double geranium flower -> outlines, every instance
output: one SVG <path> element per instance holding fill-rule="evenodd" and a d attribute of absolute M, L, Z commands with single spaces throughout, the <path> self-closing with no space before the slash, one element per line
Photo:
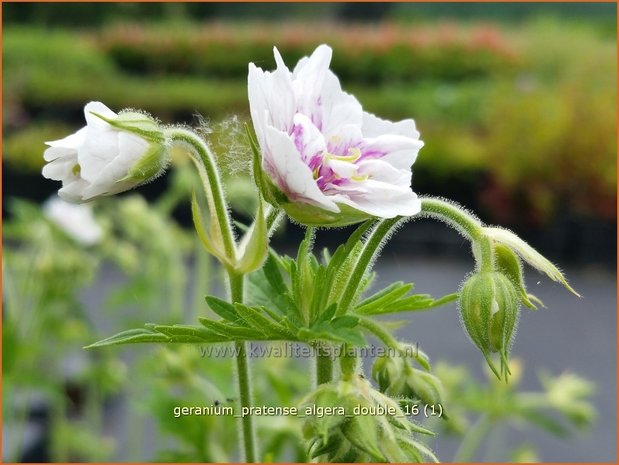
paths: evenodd
<path fill-rule="evenodd" d="M 332 52 L 330 47 L 321 44 L 309 58 L 302 58 L 291 73 L 284 63 L 278 51 L 274 48 L 277 70 L 267 73 L 253 64 L 249 65 L 248 89 L 251 114 L 262 156 L 262 166 L 265 181 L 275 195 L 271 196 L 292 218 L 304 224 L 325 225 L 340 225 L 353 223 L 372 216 L 386 218 L 415 215 L 420 211 L 420 201 L 411 188 L 411 168 L 422 145 L 413 120 L 409 119 L 395 123 L 381 119 L 364 111 L 356 98 L 342 91 L 338 78 L 329 69 Z"/>

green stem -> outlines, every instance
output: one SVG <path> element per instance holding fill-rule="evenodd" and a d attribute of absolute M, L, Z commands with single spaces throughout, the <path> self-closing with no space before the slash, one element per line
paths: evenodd
<path fill-rule="evenodd" d="M 492 421 L 487 415 L 483 415 L 478 420 L 468 431 L 461 443 L 454 457 L 453 462 L 471 462 L 482 441 L 492 427 Z"/>
<path fill-rule="evenodd" d="M 353 300 L 357 294 L 359 285 L 368 269 L 370 268 L 385 241 L 394 227 L 404 220 L 401 216 L 390 219 L 386 219 L 378 222 L 365 242 L 363 248 L 351 273 L 346 284 L 336 315 L 339 316 L 346 314 Z"/>
<path fill-rule="evenodd" d="M 325 383 L 331 382 L 333 375 L 333 360 L 331 354 L 329 350 L 326 351 L 322 348 L 318 347 L 316 351 L 316 385 L 318 386 Z"/>
<path fill-rule="evenodd" d="M 358 360 L 356 356 L 353 351 L 349 351 L 347 344 L 343 345 L 342 353 L 339 360 L 340 362 L 341 374 L 342 380 L 351 380 L 355 374 L 357 369 L 358 364 Z"/>
<path fill-rule="evenodd" d="M 492 271 L 493 267 L 493 254 L 492 245 L 489 238 L 484 234 L 483 225 L 478 219 L 459 206 L 441 199 L 425 197 L 421 199 L 421 216 L 425 216 L 437 219 L 453 227 L 466 237 L 471 240 L 473 252 L 476 261 L 477 271 L 484 272 Z"/>
<path fill-rule="evenodd" d="M 166 130 L 166 137 L 173 143 L 179 143 L 190 148 L 188 151 L 198 170 L 199 174 L 204 186 L 205 193 L 210 211 L 215 213 L 222 237 L 226 257 L 236 261 L 236 249 L 235 242 L 221 180 L 217 166 L 213 155 L 205 142 L 197 135 L 189 130 L 178 128 L 171 128 Z"/>
<path fill-rule="evenodd" d="M 358 317 L 359 325 L 365 328 L 381 340 L 386 346 L 395 350 L 402 355 L 405 356 L 407 355 L 405 350 L 401 346 L 396 339 L 392 336 L 390 332 L 386 330 L 383 326 L 368 318 L 362 317 Z"/>
<path fill-rule="evenodd" d="M 479 240 L 482 235 L 482 230 L 483 224 L 476 218 L 467 212 L 462 208 L 450 202 L 438 198 L 424 197 L 421 200 L 421 216 L 426 216 L 437 219 L 449 225 L 454 227 L 461 233 L 474 241 Z"/>
<path fill-rule="evenodd" d="M 237 370 L 238 387 L 239 399 L 241 408 L 253 406 L 253 401 L 249 362 L 247 354 L 246 341 L 236 341 L 235 346 Z M 257 459 L 256 442 L 253 418 L 250 414 L 240 417 L 242 435 L 241 433 L 244 453 L 244 460 L 249 463 L 254 463 Z M 243 297 L 244 277 L 229 271 L 229 278 L 231 301 L 241 303 L 243 302 Z"/>
<path fill-rule="evenodd" d="M 198 309 L 204 308 L 204 298 L 205 294 L 210 294 L 210 289 L 212 280 L 211 271 L 211 257 L 204 248 L 200 240 L 196 235 L 195 240 L 195 251 L 194 253 L 195 261 L 193 273 L 193 295 L 192 302 L 187 320 L 192 323 L 196 321 L 198 317 Z"/>
<path fill-rule="evenodd" d="M 476 260 L 477 266 L 480 272 L 491 272 L 493 269 L 494 258 L 491 241 L 488 237 L 482 236 L 477 243 L 478 252 L 476 255 Z"/>

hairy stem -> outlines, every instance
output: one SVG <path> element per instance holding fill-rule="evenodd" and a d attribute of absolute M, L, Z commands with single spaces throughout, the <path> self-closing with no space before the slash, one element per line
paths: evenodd
<path fill-rule="evenodd" d="M 449 225 L 454 227 L 463 234 L 474 241 L 477 241 L 482 235 L 482 230 L 483 224 L 476 218 L 461 208 L 454 204 L 438 198 L 424 197 L 421 200 L 421 216 L 427 216 L 441 221 Z"/>
<path fill-rule="evenodd" d="M 253 396 L 251 383 L 249 362 L 247 354 L 246 341 L 236 341 L 235 346 L 237 370 L 238 391 L 241 410 L 244 407 L 251 407 L 253 404 Z M 241 428 L 241 437 L 243 445 L 244 455 L 244 460 L 249 463 L 254 463 L 257 459 L 256 440 L 253 419 L 252 415 L 245 415 L 240 418 Z M 229 275 L 231 302 L 243 303 L 243 294 L 244 280 L 243 276 L 230 272 Z"/>
<path fill-rule="evenodd" d="M 363 317 L 359 317 L 359 325 L 369 331 L 381 340 L 386 346 L 395 350 L 401 355 L 406 356 L 406 352 L 392 335 L 389 331 L 386 330 L 383 326 L 368 318 Z"/>
<path fill-rule="evenodd" d="M 316 350 L 316 385 L 318 386 L 325 383 L 331 382 L 333 375 L 333 360 L 330 351 L 323 348 L 319 346 Z"/>
<path fill-rule="evenodd" d="M 390 235 L 391 230 L 403 220 L 402 216 L 390 219 L 386 219 L 378 222 L 365 242 L 363 248 L 351 273 L 346 284 L 338 309 L 337 313 L 338 317 L 347 313 L 358 291 L 359 284 L 377 256 L 383 244 Z"/>
<path fill-rule="evenodd" d="M 236 259 L 236 250 L 233 232 L 219 172 L 214 157 L 206 143 L 197 135 L 193 132 L 189 130 L 178 128 L 171 128 L 166 130 L 166 137 L 173 143 L 182 145 L 189 149 L 188 152 L 197 168 L 204 187 L 205 194 L 207 199 L 209 210 L 215 214 L 222 237 L 224 249 L 226 256 L 234 262 Z"/>

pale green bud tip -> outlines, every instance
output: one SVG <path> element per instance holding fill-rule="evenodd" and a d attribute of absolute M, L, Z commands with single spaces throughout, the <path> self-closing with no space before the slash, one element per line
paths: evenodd
<path fill-rule="evenodd" d="M 113 118 L 109 118 L 94 112 L 91 113 L 106 122 L 119 131 L 133 134 L 149 143 L 149 145 L 141 156 L 128 170 L 126 176 L 116 182 L 119 183 L 125 183 L 129 182 L 137 185 L 151 181 L 163 173 L 167 167 L 170 161 L 170 156 L 165 146 L 165 137 L 162 130 L 157 122 L 151 117 L 145 114 L 134 111 L 123 111 Z"/>
<path fill-rule="evenodd" d="M 552 280 L 560 283 L 577 297 L 582 296 L 570 286 L 562 272 L 552 263 L 514 233 L 508 230 L 499 228 L 485 227 L 483 230 L 484 234 L 495 242 L 507 246 L 531 266 L 544 273 Z"/>
<path fill-rule="evenodd" d="M 508 363 L 509 352 L 517 326 L 519 314 L 519 296 L 515 286 L 509 278 L 500 272 L 483 272 L 475 274 L 466 280 L 461 289 L 459 304 L 460 316 L 466 331 L 475 345 L 481 350 L 489 365 L 497 377 L 501 377 L 495 367 L 490 356 L 491 353 L 500 353 L 501 369 L 506 378 L 509 372 Z"/>
<path fill-rule="evenodd" d="M 156 120 L 148 115 L 139 112 L 126 110 L 121 112 L 115 118 L 109 118 L 94 112 L 90 112 L 94 115 L 103 120 L 115 128 L 119 130 L 133 133 L 151 142 L 163 143 L 165 139 L 163 132 Z"/>

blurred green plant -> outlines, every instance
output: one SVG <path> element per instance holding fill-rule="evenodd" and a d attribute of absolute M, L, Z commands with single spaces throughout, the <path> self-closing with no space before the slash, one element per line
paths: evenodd
<path fill-rule="evenodd" d="M 465 366 L 453 366 L 443 362 L 436 363 L 435 373 L 442 380 L 450 416 L 440 424 L 442 431 L 449 435 L 460 437 L 462 441 L 453 462 L 490 461 L 538 461 L 535 446 L 528 442 L 518 445 L 506 440 L 506 433 L 511 430 L 533 427 L 559 438 L 566 438 L 577 431 L 586 431 L 596 419 L 597 413 L 590 400 L 595 391 L 595 384 L 571 373 L 552 376 L 546 372 L 539 373 L 538 377 L 542 385 L 542 391 L 524 391 L 518 387 L 523 375 L 524 365 L 519 359 L 510 361 L 511 380 L 510 384 L 502 383 L 486 368 L 487 379 L 483 382 L 477 381 Z M 479 454 L 485 448 L 485 456 Z"/>
<path fill-rule="evenodd" d="M 476 201 L 483 205 L 489 218 L 506 223 L 521 221 L 538 225 L 552 220 L 559 210 L 568 209 L 575 215 L 612 219 L 616 216 L 616 109 L 607 103 L 616 100 L 614 42 L 592 26 L 549 19 L 514 27 L 438 25 L 354 26 L 305 25 L 293 31 L 292 26 L 210 24 L 208 28 L 184 24 L 145 26 L 119 25 L 82 33 L 21 27 L 4 29 L 5 134 L 3 150 L 4 161 L 23 170 L 40 168 L 42 161 L 34 143 L 59 135 L 58 113 L 69 123 L 84 101 L 94 98 L 92 82 L 98 82 L 96 97 L 118 107 L 131 106 L 147 109 L 167 120 L 190 117 L 197 110 L 209 117 L 211 126 L 235 113 L 246 116 L 245 62 L 270 63 L 271 48 L 275 43 L 290 60 L 303 55 L 318 41 L 329 40 L 339 49 L 333 67 L 368 110 L 394 119 L 415 115 L 426 144 L 416 166 L 416 182 L 428 187 L 472 182 L 476 178 Z M 143 77 L 130 74 L 138 70 L 151 72 L 146 86 Z"/>

